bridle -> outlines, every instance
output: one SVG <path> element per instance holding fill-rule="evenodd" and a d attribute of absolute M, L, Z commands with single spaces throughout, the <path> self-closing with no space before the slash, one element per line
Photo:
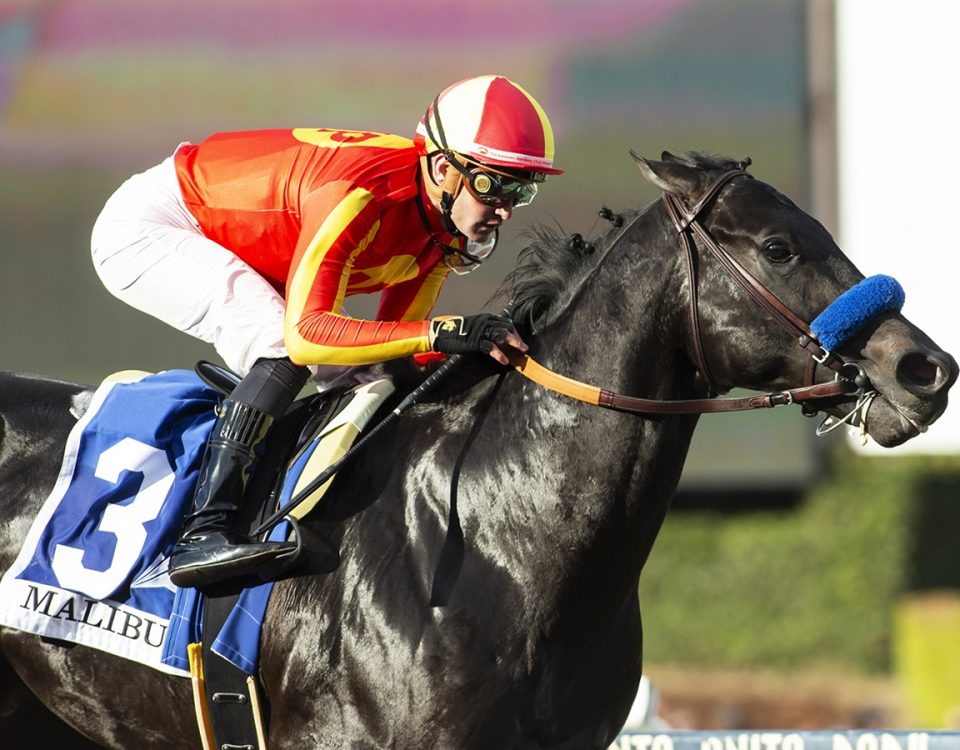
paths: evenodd
<path fill-rule="evenodd" d="M 802 387 L 737 398 L 705 398 L 681 400 L 647 399 L 623 395 L 558 374 L 539 364 L 527 355 L 517 355 L 510 361 L 514 369 L 529 379 L 551 390 L 584 402 L 619 411 L 642 414 L 693 414 L 737 411 L 800 403 L 808 416 L 817 413 L 816 402 L 862 392 L 866 379 L 861 368 L 826 350 L 820 343 L 807 324 L 717 243 L 700 221 L 700 215 L 726 184 L 739 177 L 753 178 L 746 170 L 749 160 L 720 176 L 710 184 L 692 207 L 688 208 L 680 197 L 664 192 L 662 199 L 684 249 L 689 290 L 689 306 L 694 363 L 707 385 L 708 393 L 717 392 L 703 350 L 696 282 L 696 238 L 715 258 L 729 277 L 736 281 L 758 305 L 767 311 L 776 322 L 788 331 L 809 354 Z M 835 380 L 817 384 L 813 382 L 818 363 L 836 372 Z M 639 215 L 623 229 L 621 236 L 638 219 Z"/>
<path fill-rule="evenodd" d="M 762 307 L 810 354 L 805 373 L 804 386 L 812 385 L 816 364 L 823 365 L 846 377 L 847 363 L 821 345 L 806 323 L 740 264 L 712 237 L 699 220 L 699 216 L 708 204 L 728 182 L 738 177 L 753 178 L 744 169 L 738 168 L 722 175 L 707 188 L 704 194 L 691 209 L 687 210 L 679 196 L 665 193 L 662 199 L 685 249 L 689 285 L 690 315 L 694 353 L 696 364 L 711 393 L 716 392 L 713 379 L 703 353 L 697 299 L 694 234 L 721 265 L 729 277 L 736 281 L 758 305 Z"/>

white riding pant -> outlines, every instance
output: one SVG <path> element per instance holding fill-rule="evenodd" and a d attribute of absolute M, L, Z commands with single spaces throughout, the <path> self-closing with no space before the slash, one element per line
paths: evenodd
<path fill-rule="evenodd" d="M 235 254 L 204 236 L 182 198 L 172 156 L 160 164 L 123 182 L 105 205 L 92 230 L 92 256 L 96 272 L 108 290 L 123 302 L 213 346 L 227 366 L 244 376 L 257 359 L 287 357 L 284 341 L 284 300 L 264 278 Z"/>

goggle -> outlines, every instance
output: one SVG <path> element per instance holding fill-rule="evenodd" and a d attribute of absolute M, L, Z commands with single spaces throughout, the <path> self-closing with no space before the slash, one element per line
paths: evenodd
<path fill-rule="evenodd" d="M 538 184 L 546 179 L 545 173 L 531 172 L 529 178 L 523 178 L 474 162 L 461 154 L 454 153 L 448 146 L 439 114 L 439 94 L 423 117 L 428 137 L 439 145 L 448 162 L 465 178 L 465 184 L 473 197 L 484 204 L 499 208 L 508 205 L 513 208 L 529 205 L 538 193 Z M 433 111 L 438 133 L 434 134 L 430 124 L 430 115 Z"/>
<path fill-rule="evenodd" d="M 496 170 L 486 165 L 478 165 L 467 160 L 467 166 L 461 164 L 462 155 L 449 154 L 447 161 L 464 176 L 467 189 L 475 199 L 485 204 L 498 208 L 506 206 L 513 208 L 529 205 L 538 194 L 538 180 L 522 179 L 508 173 Z"/>

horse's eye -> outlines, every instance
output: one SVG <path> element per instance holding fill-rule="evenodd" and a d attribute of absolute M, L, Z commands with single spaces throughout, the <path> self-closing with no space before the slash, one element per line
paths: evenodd
<path fill-rule="evenodd" d="M 762 252 L 765 258 L 774 263 L 784 263 L 790 260 L 794 255 L 788 245 L 781 240 L 770 240 L 763 245 Z"/>

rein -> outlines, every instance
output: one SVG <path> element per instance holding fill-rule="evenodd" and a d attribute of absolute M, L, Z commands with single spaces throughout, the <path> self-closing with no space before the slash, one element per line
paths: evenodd
<path fill-rule="evenodd" d="M 853 381 L 844 379 L 781 391 L 736 398 L 712 398 L 677 400 L 648 399 L 620 394 L 564 376 L 551 370 L 524 354 L 511 360 L 512 368 L 528 379 L 550 390 L 582 402 L 613 410 L 638 414 L 694 414 L 741 411 L 807 402 L 847 395 L 856 392 L 858 387 Z"/>
<path fill-rule="evenodd" d="M 523 376 L 548 389 L 586 403 L 618 411 L 639 414 L 695 414 L 740 411 L 801 403 L 807 414 L 812 402 L 854 394 L 859 390 L 862 373 L 857 366 L 845 361 L 822 346 L 807 324 L 717 243 L 699 220 L 700 214 L 728 182 L 739 177 L 753 178 L 742 167 L 726 172 L 709 185 L 697 202 L 689 210 L 678 196 L 664 192 L 662 199 L 684 248 L 690 293 L 690 316 L 695 364 L 706 382 L 709 393 L 717 392 L 703 352 L 696 288 L 695 235 L 719 262 L 724 271 L 740 285 L 756 303 L 762 307 L 810 353 L 803 386 L 782 391 L 736 398 L 708 398 L 681 400 L 646 399 L 620 394 L 561 375 L 538 363 L 526 354 L 511 358 L 511 366 Z M 835 380 L 818 384 L 813 382 L 817 363 L 836 371 Z"/>

